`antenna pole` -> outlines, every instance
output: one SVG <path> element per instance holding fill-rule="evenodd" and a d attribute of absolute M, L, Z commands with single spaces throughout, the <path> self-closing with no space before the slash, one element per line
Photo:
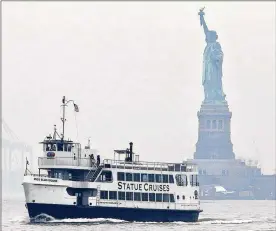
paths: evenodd
<path fill-rule="evenodd" d="M 63 116 L 61 120 L 62 120 L 62 124 L 63 128 L 62 133 L 62 141 L 64 139 L 64 135 L 65 125 L 65 119 L 66 121 L 65 116 L 65 110 L 66 102 L 65 104 L 66 100 L 65 102 L 65 97 L 64 95 L 62 101 L 63 105 L 62 103 L 63 109 Z"/>
<path fill-rule="evenodd" d="M 61 119 L 62 123 L 62 135 L 61 139 L 64 140 L 65 134 L 64 136 L 65 130 L 64 132 L 65 128 L 65 120 L 66 122 L 65 115 L 65 108 L 69 102 L 72 102 L 74 105 L 75 111 L 77 112 L 79 111 L 78 107 L 74 102 L 73 100 L 66 100 L 65 96 L 63 96 L 62 103 L 62 105 L 61 105 L 63 108 L 63 115 Z"/>

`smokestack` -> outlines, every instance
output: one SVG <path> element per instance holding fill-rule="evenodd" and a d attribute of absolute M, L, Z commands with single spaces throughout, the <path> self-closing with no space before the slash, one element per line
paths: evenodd
<path fill-rule="evenodd" d="M 130 160 L 132 163 L 133 153 L 133 143 L 131 142 L 129 143 L 130 147 Z"/>

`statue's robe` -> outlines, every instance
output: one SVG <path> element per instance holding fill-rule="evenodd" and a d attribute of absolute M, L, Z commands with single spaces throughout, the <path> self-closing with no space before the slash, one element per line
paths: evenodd
<path fill-rule="evenodd" d="M 224 95 L 222 87 L 222 71 L 223 53 L 220 45 L 217 41 L 213 43 L 207 43 L 207 44 L 204 51 L 203 60 L 203 70 L 202 83 L 204 87 L 205 97 L 205 99 L 210 100 L 220 100 L 224 98 Z"/>

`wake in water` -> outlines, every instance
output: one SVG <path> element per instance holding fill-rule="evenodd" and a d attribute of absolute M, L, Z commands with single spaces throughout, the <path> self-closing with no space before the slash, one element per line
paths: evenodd
<path fill-rule="evenodd" d="M 244 220 L 240 219 L 242 220 L 236 219 L 231 220 L 225 219 L 218 219 L 206 218 L 204 219 L 199 219 L 199 223 L 210 224 L 236 224 L 251 223 L 254 221 L 252 220 Z"/>
<path fill-rule="evenodd" d="M 169 224 L 166 222 L 131 222 L 123 220 L 113 219 L 100 218 L 88 219 L 83 218 L 73 219 L 56 219 L 53 217 L 46 214 L 41 214 L 32 219 L 31 218 L 31 223 L 44 223 L 51 224 L 66 223 L 77 224 L 81 223 L 82 224 L 87 223 L 95 224 L 100 224 L 121 223 L 135 223 L 140 224 Z M 220 219 L 206 218 L 202 218 L 204 219 L 199 219 L 199 221 L 190 223 L 191 222 L 169 222 L 169 223 L 178 225 L 187 224 L 194 224 L 192 225 L 198 224 L 196 225 L 205 224 L 236 224 L 251 223 L 254 221 L 252 220 L 243 220 L 235 219 L 231 220 L 227 219 Z"/>
<path fill-rule="evenodd" d="M 121 220 L 115 219 L 95 218 L 93 219 L 80 218 L 76 219 L 56 219 L 53 217 L 49 215 L 45 214 L 41 214 L 31 219 L 31 223 L 90 223 L 97 224 L 116 223 L 128 223 L 128 221 Z"/>

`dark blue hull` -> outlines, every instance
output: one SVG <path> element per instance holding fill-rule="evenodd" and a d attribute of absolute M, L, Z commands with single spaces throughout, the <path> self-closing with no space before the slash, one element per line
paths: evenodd
<path fill-rule="evenodd" d="M 93 206 L 84 206 L 66 205 L 48 204 L 28 203 L 27 206 L 30 218 L 34 218 L 39 215 L 44 214 L 50 215 L 56 219 L 63 219 L 70 218 L 68 219 L 83 218 L 107 218 L 118 219 L 128 221 L 151 222 L 172 222 L 176 221 L 191 222 L 197 222 L 199 214 L 202 211 L 188 210 L 189 211 L 166 209 L 153 209 L 131 208 L 105 207 Z"/>

